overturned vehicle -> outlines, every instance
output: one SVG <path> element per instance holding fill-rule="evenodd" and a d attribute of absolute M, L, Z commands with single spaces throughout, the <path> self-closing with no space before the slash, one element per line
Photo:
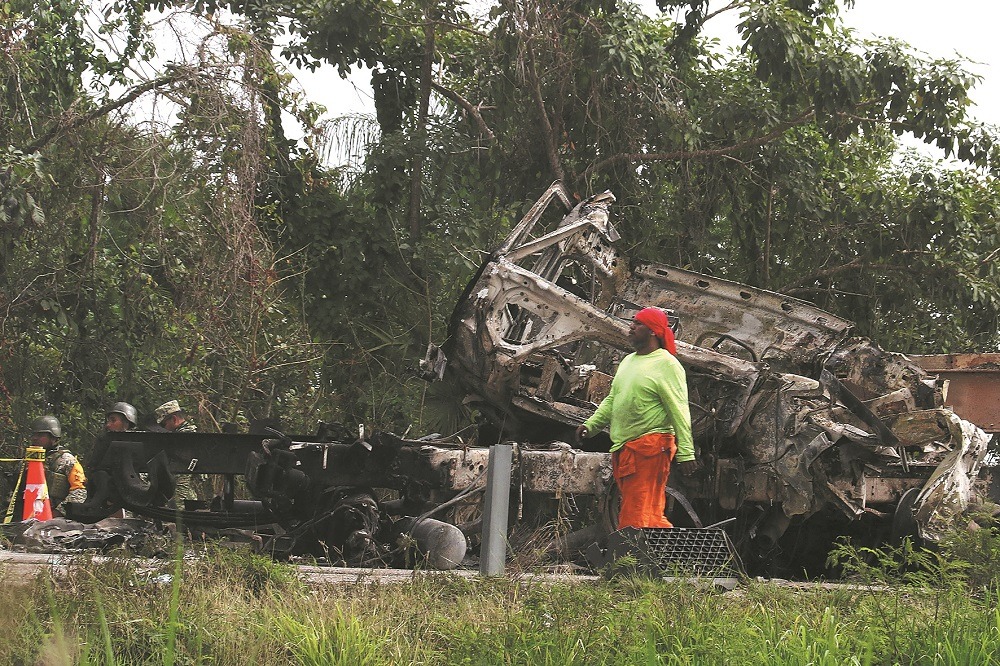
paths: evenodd
<path fill-rule="evenodd" d="M 809 304 L 786 296 L 663 265 L 645 264 L 630 269 L 612 247 L 619 237 L 608 215 L 614 196 L 604 192 L 573 207 L 558 182 L 553 184 L 479 270 L 453 314 L 449 339 L 442 350 L 430 349 L 424 368 L 461 385 L 467 400 L 496 427 L 501 437 L 517 441 L 525 452 L 552 442 L 573 442 L 573 429 L 591 415 L 607 392 L 617 362 L 630 350 L 626 336 L 630 319 L 644 306 L 667 309 L 677 338 L 678 356 L 687 371 L 696 452 L 703 470 L 693 478 L 670 478 L 671 519 L 678 526 L 730 522 L 733 539 L 752 570 L 785 565 L 796 571 L 821 569 L 833 537 L 850 535 L 871 542 L 909 534 L 932 540 L 979 495 L 977 477 L 990 440 L 984 431 L 942 406 L 941 383 L 904 355 L 886 352 L 868 340 L 849 337 L 851 323 Z M 606 496 L 613 493 L 606 478 L 580 478 L 574 484 L 577 492 Z M 596 454 L 573 449 L 572 455 L 584 460 Z M 601 505 L 608 525 L 611 499 Z"/>
<path fill-rule="evenodd" d="M 335 565 L 375 567 L 422 567 L 446 570 L 473 563 L 482 527 L 482 494 L 485 489 L 491 449 L 475 446 L 456 435 L 409 439 L 387 432 L 353 431 L 337 424 L 322 424 L 316 435 L 295 435 L 268 429 L 246 433 L 123 432 L 102 434 L 90 458 L 86 503 L 64 503 L 70 523 L 50 530 L 49 548 L 79 541 L 85 530 L 119 529 L 121 524 L 106 520 L 123 510 L 142 518 L 176 525 L 194 537 L 242 541 L 273 557 L 311 556 Z M 537 497 L 540 514 L 565 495 L 601 493 L 611 473 L 607 454 L 576 454 L 563 445 L 536 450 L 524 448 L 517 459 L 519 492 Z M 182 476 L 193 477 L 187 485 L 201 488 L 198 496 L 212 499 L 184 499 L 177 490 Z M 603 525 L 582 532 L 596 537 L 609 530 Z M 37 529 L 23 542 L 39 549 Z M 123 539 L 108 539 L 113 546 Z"/>
<path fill-rule="evenodd" d="M 90 466 L 85 503 L 65 503 L 67 518 L 91 526 L 123 510 L 143 518 L 172 523 L 196 538 L 219 538 L 249 542 L 260 552 L 281 558 L 307 554 L 340 566 L 407 566 L 420 562 L 437 569 L 451 569 L 463 564 L 469 541 L 459 527 L 430 517 L 448 503 L 438 498 L 446 495 L 453 504 L 477 491 L 487 463 L 487 451 L 468 453 L 444 440 L 439 447 L 385 433 L 351 432 L 341 426 L 323 424 L 316 435 L 291 435 L 271 429 L 248 433 L 188 433 L 138 431 L 103 434 L 97 441 Z M 188 487 L 200 488 L 199 496 L 210 500 L 185 498 L 177 489 L 180 477 L 189 476 Z"/>

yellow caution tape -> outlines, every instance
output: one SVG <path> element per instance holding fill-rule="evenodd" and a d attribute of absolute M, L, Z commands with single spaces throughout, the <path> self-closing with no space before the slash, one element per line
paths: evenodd
<path fill-rule="evenodd" d="M 17 499 L 17 490 L 23 488 L 23 484 L 25 472 L 25 465 L 22 464 L 18 480 L 12 492 L 6 513 L 3 520 L 3 524 L 10 524 L 14 519 L 14 512 Z"/>

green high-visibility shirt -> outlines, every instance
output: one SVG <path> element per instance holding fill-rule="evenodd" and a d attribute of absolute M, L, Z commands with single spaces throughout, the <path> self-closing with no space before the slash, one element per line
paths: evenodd
<path fill-rule="evenodd" d="M 685 371 L 679 361 L 665 349 L 659 348 L 648 354 L 631 353 L 622 360 L 612 381 L 610 391 L 591 418 L 584 423 L 589 433 L 594 433 L 610 424 L 610 435 L 613 445 L 610 451 L 617 451 L 627 442 L 649 433 L 670 433 L 675 435 L 677 440 L 676 462 L 683 462 L 695 459 Z"/>

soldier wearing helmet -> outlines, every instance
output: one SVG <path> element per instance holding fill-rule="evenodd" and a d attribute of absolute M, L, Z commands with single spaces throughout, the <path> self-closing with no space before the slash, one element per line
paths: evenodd
<path fill-rule="evenodd" d="M 117 402 L 107 411 L 105 428 L 106 432 L 125 432 L 135 430 L 138 421 L 137 412 L 134 406 L 126 402 Z"/>
<path fill-rule="evenodd" d="M 177 400 L 171 400 L 157 407 L 154 413 L 157 424 L 169 432 L 182 433 L 193 433 L 198 431 L 195 424 L 187 420 L 187 416 Z M 202 476 L 198 474 L 179 474 L 177 480 L 174 495 L 175 501 L 198 500 L 198 495 L 194 484 L 202 482 Z"/>
<path fill-rule="evenodd" d="M 45 467 L 47 484 L 53 511 L 61 514 L 60 505 L 64 502 L 83 503 L 87 498 L 85 473 L 79 460 L 68 450 L 60 445 L 59 441 L 62 435 L 61 424 L 55 416 L 45 415 L 35 420 L 32 425 L 31 444 L 46 449 Z"/>

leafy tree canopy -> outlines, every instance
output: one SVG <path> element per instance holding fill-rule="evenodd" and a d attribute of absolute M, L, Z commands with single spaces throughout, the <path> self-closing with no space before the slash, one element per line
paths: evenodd
<path fill-rule="evenodd" d="M 993 128 L 977 125 L 966 116 L 976 79 L 956 59 L 928 59 L 894 39 L 861 40 L 841 24 L 842 4 L 829 0 L 736 0 L 719 11 L 702 0 L 660 0 L 661 16 L 648 17 L 629 2 L 610 0 L 505 0 L 492 4 L 436 0 L 355 0 L 240 2 L 58 2 L 43 9 L 15 0 L 0 7 L 0 77 L 0 278 L 5 282 L 0 310 L 0 428 L 10 443 L 36 413 L 52 411 L 67 419 L 71 437 L 95 432 L 106 404 L 125 398 L 147 413 L 160 401 L 179 396 L 204 426 L 281 415 L 296 429 L 311 429 L 319 418 L 428 429 L 446 417 L 410 372 L 428 341 L 442 341 L 450 308 L 484 256 L 554 177 L 576 198 L 609 188 L 617 195 L 616 219 L 628 259 L 666 262 L 806 298 L 857 323 L 857 332 L 904 353 L 1000 350 L 998 151 Z M 319 127 L 319 112 L 294 85 L 286 66 L 371 71 L 377 117 Z M 317 157 L 333 139 L 360 144 L 365 166 L 359 174 L 324 166 Z M 156 54 L 150 26 L 174 20 L 192 44 L 169 63 Z M 738 50 L 722 56 L 705 35 L 720 11 L 738 15 Z M 897 153 L 899 136 L 909 132 L 961 166 Z M 288 137 L 284 127 L 290 117 L 305 130 L 303 141 Z M 168 107 L 167 119 L 149 121 L 149 107 Z"/>

